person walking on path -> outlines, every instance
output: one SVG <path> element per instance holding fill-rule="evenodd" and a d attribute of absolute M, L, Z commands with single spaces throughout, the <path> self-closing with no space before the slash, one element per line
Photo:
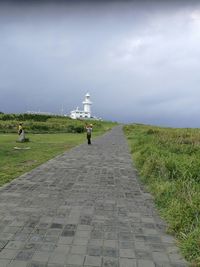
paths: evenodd
<path fill-rule="evenodd" d="M 85 129 L 86 127 L 86 129 L 88 144 L 89 145 L 91 145 L 91 138 L 92 128 L 92 124 L 88 125 L 86 125 Z"/>

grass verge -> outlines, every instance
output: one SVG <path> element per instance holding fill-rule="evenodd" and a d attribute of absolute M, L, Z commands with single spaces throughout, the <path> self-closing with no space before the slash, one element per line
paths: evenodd
<path fill-rule="evenodd" d="M 192 263 L 192 266 L 200 266 L 200 129 L 182 129 L 162 128 L 158 127 L 132 124 L 125 126 L 124 130 L 128 140 L 135 165 L 139 171 L 142 181 L 146 184 L 148 189 L 154 196 L 156 204 L 162 217 L 165 218 L 169 225 L 168 231 L 176 236 L 180 248 L 183 254 L 188 261 Z"/>

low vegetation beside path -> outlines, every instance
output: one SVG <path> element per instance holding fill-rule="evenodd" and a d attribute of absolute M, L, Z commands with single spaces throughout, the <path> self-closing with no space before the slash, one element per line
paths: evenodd
<path fill-rule="evenodd" d="M 161 128 L 157 127 L 134 124 L 125 126 L 124 130 L 129 142 L 135 165 L 139 172 L 142 180 L 147 186 L 150 192 L 154 195 L 157 206 L 160 211 L 161 216 L 165 218 L 169 225 L 168 231 L 176 236 L 178 242 L 183 254 L 187 260 L 191 262 L 193 266 L 200 266 L 200 129 L 183 129 Z"/>
<path fill-rule="evenodd" d="M 61 153 L 69 149 L 86 141 L 84 129 L 86 123 L 93 123 L 93 138 L 104 133 L 116 125 L 116 123 L 101 121 L 85 121 L 73 120 L 69 118 L 56 116 L 20 114 L 0 114 L 0 186 L 12 180 L 22 174 L 30 170 Z M 18 138 L 17 131 L 17 127 L 20 122 L 22 122 L 24 126 L 26 137 L 29 138 L 30 142 L 21 143 L 15 142 Z"/>

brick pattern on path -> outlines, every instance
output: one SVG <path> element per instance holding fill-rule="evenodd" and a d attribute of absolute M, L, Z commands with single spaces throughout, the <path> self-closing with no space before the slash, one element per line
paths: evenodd
<path fill-rule="evenodd" d="M 120 126 L 93 141 L 92 145 L 83 144 L 51 160 L 28 173 L 23 175 L 0 189 L 0 267 L 111 267 L 184 267 L 188 266 L 181 256 L 173 238 L 165 233 L 166 225 L 159 217 L 155 209 L 151 195 L 145 192 L 138 181 L 126 140 L 123 134 L 122 127 Z"/>

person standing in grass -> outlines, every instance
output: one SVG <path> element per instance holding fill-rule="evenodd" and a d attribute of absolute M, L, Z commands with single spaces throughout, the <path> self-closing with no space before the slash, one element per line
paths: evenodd
<path fill-rule="evenodd" d="M 21 123 L 19 123 L 18 130 L 19 138 L 19 142 L 24 142 L 25 140 L 25 135 L 23 127 L 23 124 Z"/>
<path fill-rule="evenodd" d="M 86 125 L 85 129 L 86 127 L 86 129 L 88 144 L 89 145 L 91 145 L 91 139 L 92 127 L 93 127 L 91 123 L 90 125 Z"/>

